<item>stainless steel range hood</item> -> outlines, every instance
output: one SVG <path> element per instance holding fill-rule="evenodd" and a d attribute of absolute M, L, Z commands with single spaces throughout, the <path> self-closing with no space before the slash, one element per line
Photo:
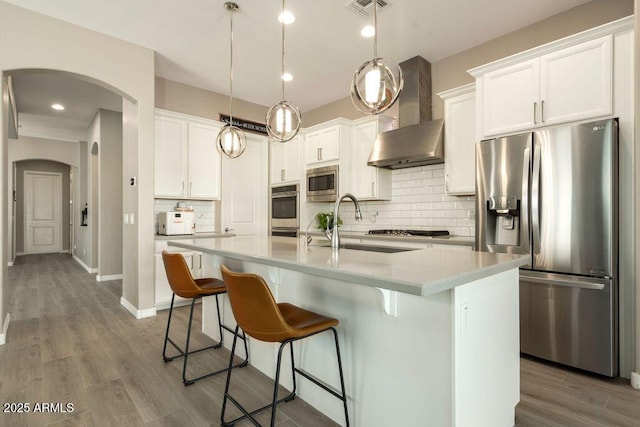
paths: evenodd
<path fill-rule="evenodd" d="M 404 88 L 399 97 L 399 128 L 394 130 L 380 133 L 377 138 L 368 161 L 368 165 L 392 169 L 403 168 L 440 163 L 444 163 L 444 123 L 443 119 L 431 120 L 431 64 L 421 57 L 417 56 L 400 64 L 404 77 Z"/>

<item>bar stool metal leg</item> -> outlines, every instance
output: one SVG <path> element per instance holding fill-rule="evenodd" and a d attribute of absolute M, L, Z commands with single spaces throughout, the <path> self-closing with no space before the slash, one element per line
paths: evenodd
<path fill-rule="evenodd" d="M 216 344 L 195 350 L 189 351 L 194 309 L 197 298 L 193 298 L 191 303 L 189 319 L 185 347 L 183 351 L 169 336 L 170 327 L 175 298 L 175 294 L 173 294 L 169 312 L 163 350 L 163 358 L 165 363 L 169 362 L 179 357 L 183 357 L 182 379 L 185 386 L 191 385 L 197 381 L 223 372 L 227 371 L 227 367 L 191 379 L 187 378 L 186 374 L 188 358 L 189 355 L 211 349 L 221 348 L 223 341 L 223 336 L 222 329 L 224 328 L 232 332 L 234 331 L 222 324 L 221 319 L 218 301 L 218 295 L 215 295 L 216 300 L 216 304 L 218 308 L 218 322 L 220 333 L 220 341 Z M 240 367 L 248 366 L 248 349 L 246 337 L 243 333 L 240 339 L 244 340 L 245 358 L 239 363 L 232 366 L 233 368 Z M 178 352 L 177 356 L 168 357 L 166 353 L 167 343 L 171 343 Z"/>
<path fill-rule="evenodd" d="M 256 426 L 261 427 L 261 425 L 255 420 L 253 416 L 267 409 L 272 409 L 270 426 L 274 427 L 275 423 L 277 405 L 281 403 L 290 401 L 295 398 L 297 386 L 295 378 L 295 373 L 300 374 L 323 389 L 342 401 L 343 403 L 345 415 L 345 426 L 350 427 L 347 406 L 347 399 L 345 389 L 343 372 L 337 333 L 336 329 L 331 327 L 334 336 L 340 379 L 341 393 L 336 392 L 305 371 L 295 367 L 295 361 L 293 351 L 293 342 L 302 339 L 307 338 L 315 334 L 304 337 L 286 340 L 280 344 L 278 352 L 272 402 L 253 411 L 249 412 L 234 398 L 229 393 L 232 372 L 231 367 L 232 362 L 238 335 L 237 334 L 239 327 L 236 327 L 236 334 L 233 341 L 231 353 L 231 358 L 226 381 L 221 416 L 221 426 L 233 426 L 238 422 L 247 419 Z M 285 397 L 278 399 L 278 393 L 281 365 L 282 353 L 287 344 L 290 346 L 291 361 L 293 385 L 293 390 Z M 230 421 L 225 421 L 225 416 L 227 400 L 231 401 L 241 412 L 243 415 Z M 327 330 L 315 333 L 321 333 Z"/>

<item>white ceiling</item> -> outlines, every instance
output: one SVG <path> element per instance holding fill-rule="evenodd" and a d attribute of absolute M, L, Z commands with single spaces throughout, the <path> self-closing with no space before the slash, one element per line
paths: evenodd
<path fill-rule="evenodd" d="M 137 44 L 156 51 L 156 75 L 165 78 L 225 94 L 229 93 L 229 16 L 220 0 L 4 0 L 10 3 Z M 417 55 L 434 62 L 589 1 L 587 0 L 386 0 L 391 5 L 378 15 L 379 41 L 378 54 L 400 62 Z M 348 96 L 350 82 L 354 71 L 360 64 L 373 56 L 373 39 L 363 39 L 359 34 L 361 28 L 373 20 L 364 18 L 346 7 L 347 0 L 289 0 L 286 7 L 296 14 L 297 21 L 286 29 L 286 67 L 294 76 L 294 80 L 286 85 L 286 98 L 299 106 L 303 112 Z M 268 106 L 280 100 L 280 48 L 281 26 L 276 19 L 282 3 L 276 0 L 236 0 L 240 8 L 234 15 L 234 97 Z M 42 88 L 28 95 L 24 87 L 16 91 L 16 97 L 24 107 L 38 101 L 29 97 L 47 93 Z M 52 81 L 42 81 L 43 85 L 50 86 Z"/>

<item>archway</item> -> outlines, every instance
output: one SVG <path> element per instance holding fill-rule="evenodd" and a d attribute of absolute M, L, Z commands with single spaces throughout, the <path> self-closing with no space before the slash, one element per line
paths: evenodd
<path fill-rule="evenodd" d="M 97 273 L 96 281 L 123 279 L 123 225 L 121 219 L 123 200 L 123 150 L 122 97 L 75 74 L 48 70 L 30 69 L 11 71 L 15 97 L 24 105 L 20 112 L 20 133 L 17 144 L 9 142 L 9 157 L 13 159 L 26 159 L 37 156 L 74 164 L 77 168 L 71 200 L 75 199 L 75 206 L 70 206 L 71 214 L 63 223 L 73 225 L 65 237 L 71 235 L 70 245 L 66 241 L 62 252 L 71 252 L 75 260 L 90 273 Z M 50 109 L 48 103 L 54 99 L 64 101 L 66 111 L 61 112 Z M 21 231 L 17 229 L 17 255 L 30 252 L 23 250 Z M 64 199 L 63 206 L 69 206 L 69 199 Z M 68 178 L 65 182 L 65 191 L 68 187 Z"/>
<path fill-rule="evenodd" d="M 153 154 L 154 108 L 154 79 L 155 55 L 153 51 L 121 40 L 32 12 L 5 2 L 0 2 L 0 22 L 4 36 L 0 38 L 0 81 L 3 97 L 0 106 L 0 135 L 2 139 L 0 150 L 0 176 L 1 184 L 0 211 L 3 221 L 0 227 L 0 240 L 4 243 L 0 248 L 0 345 L 4 340 L 10 319 L 7 308 L 8 290 L 8 236 L 10 195 L 8 188 L 8 119 L 7 75 L 18 70 L 39 69 L 76 76 L 114 91 L 123 97 L 123 162 L 123 177 L 137 177 L 135 187 L 123 187 L 123 211 L 135 215 L 136 222 L 125 226 L 123 237 L 123 252 L 127 254 L 123 261 L 123 282 L 121 303 L 137 317 L 153 315 L 153 244 L 153 162 L 148 162 L 148 154 Z"/>

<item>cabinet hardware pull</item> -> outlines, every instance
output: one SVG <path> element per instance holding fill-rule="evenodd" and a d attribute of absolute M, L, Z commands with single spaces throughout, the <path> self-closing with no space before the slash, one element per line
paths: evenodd
<path fill-rule="evenodd" d="M 192 182 L 190 182 L 189 185 L 189 194 L 192 195 Z"/>
<path fill-rule="evenodd" d="M 281 181 L 284 181 L 285 179 L 285 169 L 281 169 Z"/>
<path fill-rule="evenodd" d="M 541 123 L 544 123 L 545 119 L 544 121 L 544 100 L 541 100 L 541 115 L 540 113 L 541 119 Z"/>
<path fill-rule="evenodd" d="M 184 195 L 185 188 L 185 184 L 183 180 L 181 183 L 181 195 Z"/>
<path fill-rule="evenodd" d="M 537 102 L 534 102 L 533 105 L 533 120 L 534 124 L 537 124 L 536 112 L 537 108 Z"/>
<path fill-rule="evenodd" d="M 371 185 L 371 195 L 374 196 L 375 196 L 375 182 L 372 182 Z"/>

